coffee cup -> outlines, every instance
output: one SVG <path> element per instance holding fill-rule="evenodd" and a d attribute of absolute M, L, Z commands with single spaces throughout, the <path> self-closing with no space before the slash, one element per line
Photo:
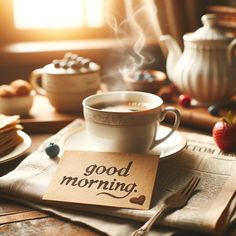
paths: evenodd
<path fill-rule="evenodd" d="M 115 91 L 113 92 L 105 92 L 100 94 L 92 95 L 84 99 L 82 103 L 87 134 L 89 135 L 89 139 L 92 144 L 96 146 L 96 150 L 112 152 L 128 152 L 145 153 L 152 149 L 172 135 L 173 133 L 178 127 L 180 123 L 180 113 L 176 108 L 172 107 L 162 108 L 163 100 L 158 96 L 150 93 L 135 91 Z M 160 122 L 164 120 L 167 113 L 173 113 L 175 117 L 173 125 L 169 133 L 160 139 L 156 139 Z"/>
<path fill-rule="evenodd" d="M 32 72 L 30 76 L 30 82 L 37 93 L 41 95 L 46 96 L 51 104 L 57 111 L 62 112 L 77 112 L 82 110 L 82 100 L 86 97 L 90 95 L 94 94 L 99 90 L 100 86 L 100 66 L 93 62 L 90 62 L 89 68 L 82 68 L 78 70 L 75 70 L 71 68 L 58 68 L 52 63 L 47 65 L 42 68 L 37 69 Z"/>

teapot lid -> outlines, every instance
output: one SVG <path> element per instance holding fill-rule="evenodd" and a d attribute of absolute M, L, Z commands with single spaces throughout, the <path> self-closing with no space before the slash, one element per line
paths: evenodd
<path fill-rule="evenodd" d="M 193 33 L 189 33 L 184 35 L 184 40 L 190 41 L 209 40 L 218 40 L 225 41 L 229 39 L 220 31 L 220 29 L 216 26 L 217 18 L 216 14 L 204 14 L 201 19 L 203 24 L 203 27 L 200 28 L 194 32 Z"/>

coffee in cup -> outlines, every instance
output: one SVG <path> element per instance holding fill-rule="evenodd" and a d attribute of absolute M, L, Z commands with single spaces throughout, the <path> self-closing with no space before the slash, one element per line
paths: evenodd
<path fill-rule="evenodd" d="M 118 101 L 113 101 L 115 102 L 110 102 L 95 104 L 93 107 L 93 108 L 104 111 L 117 112 L 129 112 L 142 111 L 147 109 L 151 106 L 150 105 L 149 103 L 133 102 L 125 101 L 126 102 Z"/>

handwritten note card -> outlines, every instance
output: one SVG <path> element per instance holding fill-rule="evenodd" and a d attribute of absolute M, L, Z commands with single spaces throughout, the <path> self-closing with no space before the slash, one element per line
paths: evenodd
<path fill-rule="evenodd" d="M 141 209 L 148 209 L 150 205 L 151 197 L 156 175 L 159 157 L 153 155 L 135 154 L 94 152 L 78 151 L 66 151 L 59 163 L 56 173 L 43 197 L 44 200 L 79 203 L 85 204 L 102 205 L 108 206 Z"/>

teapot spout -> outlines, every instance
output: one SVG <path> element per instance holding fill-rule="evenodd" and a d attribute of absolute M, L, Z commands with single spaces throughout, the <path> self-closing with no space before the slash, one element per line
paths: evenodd
<path fill-rule="evenodd" d="M 168 51 L 168 53 L 166 65 L 167 74 L 169 79 L 174 82 L 174 75 L 175 67 L 182 54 L 182 52 L 179 46 L 176 41 L 172 36 L 168 35 L 161 35 L 160 38 L 161 41 L 164 42 L 165 45 Z"/>

